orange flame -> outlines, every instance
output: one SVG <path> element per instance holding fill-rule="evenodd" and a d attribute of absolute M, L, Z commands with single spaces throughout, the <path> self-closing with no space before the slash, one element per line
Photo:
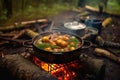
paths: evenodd
<path fill-rule="evenodd" d="M 59 79 L 57 80 L 73 80 L 75 79 L 71 79 L 74 78 L 76 77 L 76 73 L 68 68 L 70 67 L 68 66 L 67 66 L 64 64 L 49 64 L 44 62 L 40 60 L 36 57 L 34 57 L 33 60 L 36 65 L 44 69 L 46 71 L 51 73 L 49 74 L 51 74 L 56 77 Z M 77 65 L 73 63 L 71 65 L 72 69 L 73 68 L 77 67 Z"/>
<path fill-rule="evenodd" d="M 3 52 L 2 53 L 1 55 L 3 59 L 5 56 Z"/>

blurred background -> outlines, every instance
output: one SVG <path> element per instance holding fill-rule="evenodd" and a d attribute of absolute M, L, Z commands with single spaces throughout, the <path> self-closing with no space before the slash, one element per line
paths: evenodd
<path fill-rule="evenodd" d="M 84 8 L 86 4 L 87 5 L 91 6 L 97 9 L 100 7 L 98 6 L 102 6 L 103 10 L 109 13 L 120 15 L 120 0 L 0 0 L 0 26 L 9 25 L 15 23 L 13 22 L 18 22 L 26 20 L 31 20 L 41 18 L 46 18 L 54 15 L 64 11 L 67 10 L 72 10 L 80 7 Z"/>

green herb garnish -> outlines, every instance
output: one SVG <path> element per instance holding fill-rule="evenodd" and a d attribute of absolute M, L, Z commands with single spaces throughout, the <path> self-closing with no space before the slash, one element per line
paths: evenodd
<path fill-rule="evenodd" d="M 37 47 L 41 49 L 44 49 L 48 47 L 55 48 L 61 48 L 58 46 L 46 43 L 40 43 L 42 44 L 38 44 Z"/>

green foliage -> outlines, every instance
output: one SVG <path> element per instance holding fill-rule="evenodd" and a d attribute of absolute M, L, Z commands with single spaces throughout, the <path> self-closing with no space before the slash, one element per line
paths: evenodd
<path fill-rule="evenodd" d="M 7 15 L 7 10 L 3 10 L 2 12 L 1 10 L 0 20 L 7 20 L 7 18 L 6 13 Z"/>
<path fill-rule="evenodd" d="M 12 3 L 13 9 L 13 14 L 12 14 L 13 16 L 9 19 L 7 20 L 11 23 L 12 23 L 16 21 L 18 22 L 24 20 L 28 20 L 42 18 L 51 16 L 59 13 L 66 10 L 69 10 L 77 6 L 77 1 L 79 0 L 14 0 L 16 1 L 11 0 L 13 4 Z M 7 19 L 6 14 L 5 12 L 0 19 Z M 1 12 L 0 15 L 1 17 Z"/>
<path fill-rule="evenodd" d="M 89 5 L 94 7 L 98 9 L 99 4 L 100 5 L 103 6 L 104 10 L 105 11 L 109 13 L 120 15 L 120 0 L 108 0 L 106 6 L 104 2 L 107 0 L 102 0 L 104 1 L 100 0 L 86 0 L 86 3 Z"/>

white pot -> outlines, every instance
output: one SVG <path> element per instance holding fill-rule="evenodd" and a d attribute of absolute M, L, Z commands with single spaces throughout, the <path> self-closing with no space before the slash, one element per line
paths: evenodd
<path fill-rule="evenodd" d="M 81 37 L 85 35 L 85 31 L 86 25 L 78 22 L 76 21 L 72 21 L 74 22 L 68 22 L 64 23 L 64 27 L 69 31 L 75 34 L 76 34 Z"/>

